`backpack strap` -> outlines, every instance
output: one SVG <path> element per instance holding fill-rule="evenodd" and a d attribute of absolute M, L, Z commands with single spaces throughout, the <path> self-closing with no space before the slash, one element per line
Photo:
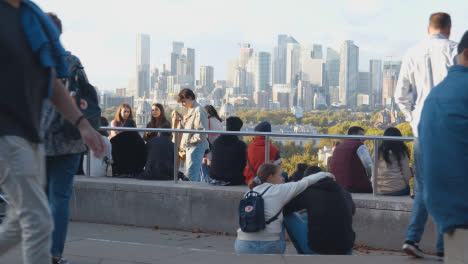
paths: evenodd
<path fill-rule="evenodd" d="M 256 174 L 254 170 L 253 169 L 253 168 L 250 163 L 247 157 L 247 163 L 249 167 L 249 168 L 253 174 L 255 178 Z"/>
<path fill-rule="evenodd" d="M 266 226 L 267 225 L 278 219 L 279 216 L 282 211 L 282 208 L 280 211 L 271 218 L 269 220 L 265 221 Z M 264 192 L 262 192 L 261 196 L 262 196 L 273 186 L 271 185 L 269 186 L 268 186 Z"/>

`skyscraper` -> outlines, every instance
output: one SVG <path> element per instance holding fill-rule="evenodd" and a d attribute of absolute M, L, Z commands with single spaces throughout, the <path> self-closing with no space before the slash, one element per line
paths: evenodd
<path fill-rule="evenodd" d="M 370 60 L 369 65 L 370 91 L 371 89 L 370 103 L 372 106 L 376 106 L 381 104 L 383 79 L 382 68 L 382 61 L 380 60 Z"/>
<path fill-rule="evenodd" d="M 253 54 L 253 49 L 250 44 L 244 44 L 242 48 L 240 50 L 240 55 L 239 66 L 242 67 L 246 67 L 248 62 L 249 62 L 250 58 Z"/>
<path fill-rule="evenodd" d="M 187 68 L 185 74 L 186 75 L 191 76 L 188 78 L 191 78 L 191 85 L 192 89 L 194 87 L 195 77 L 195 50 L 192 48 L 183 48 L 182 51 L 182 56 L 185 57 L 185 58 L 187 62 Z"/>
<path fill-rule="evenodd" d="M 340 54 L 336 51 L 330 48 L 327 48 L 326 68 L 328 84 L 331 86 L 338 87 L 339 85 L 340 64 Z"/>
<path fill-rule="evenodd" d="M 340 73 L 339 97 L 342 104 L 350 108 L 354 108 L 357 103 L 357 91 L 358 81 L 359 73 L 358 75 L 359 57 L 359 48 L 350 40 L 346 40 L 348 41 L 344 41 L 341 47 Z"/>
<path fill-rule="evenodd" d="M 383 82 L 382 99 L 382 104 L 384 107 L 392 104 L 393 97 L 395 86 L 396 88 L 397 79 L 396 74 L 390 70 L 386 70 L 384 74 Z"/>
<path fill-rule="evenodd" d="M 155 68 L 151 70 L 150 77 L 150 89 L 153 90 L 158 80 L 159 72 L 158 68 Z"/>
<path fill-rule="evenodd" d="M 210 91 L 213 89 L 214 79 L 214 68 L 211 66 L 201 66 L 200 69 L 200 85 L 208 88 L 209 92 Z"/>
<path fill-rule="evenodd" d="M 314 59 L 321 59 L 323 58 L 322 47 L 321 45 L 315 44 L 314 43 L 313 48 L 311 56 Z"/>
<path fill-rule="evenodd" d="M 239 60 L 237 59 L 230 59 L 227 61 L 226 72 L 226 76 L 227 86 L 230 87 L 234 87 L 236 72 L 239 66 Z"/>
<path fill-rule="evenodd" d="M 173 40 L 172 45 L 171 53 L 174 53 L 178 55 L 182 55 L 182 50 L 184 47 L 184 42 L 178 42 L 174 41 Z"/>
<path fill-rule="evenodd" d="M 146 91 L 149 95 L 150 81 L 150 36 L 145 34 L 138 34 L 136 41 L 136 91 L 134 91 L 134 96 L 138 97 L 142 97 Z"/>
<path fill-rule="evenodd" d="M 270 69 L 271 57 L 270 53 L 266 52 L 255 52 L 248 63 L 247 72 L 251 74 L 252 78 L 253 92 L 266 91 L 270 88 Z"/>
<path fill-rule="evenodd" d="M 300 64 L 301 52 L 301 46 L 297 43 L 288 43 L 287 45 L 286 58 L 286 84 L 290 84 L 292 87 L 296 87 L 299 77 L 301 69 L 300 68 L 301 62 Z"/>
<path fill-rule="evenodd" d="M 359 72 L 358 86 L 357 91 L 358 94 L 364 94 L 369 95 L 371 94 L 370 85 L 370 76 L 369 72 Z"/>
<path fill-rule="evenodd" d="M 277 45 L 274 49 L 273 56 L 272 74 L 273 76 L 273 84 L 286 84 L 287 52 L 287 44 L 292 43 L 299 44 L 292 36 L 282 35 L 278 35 L 278 41 Z"/>

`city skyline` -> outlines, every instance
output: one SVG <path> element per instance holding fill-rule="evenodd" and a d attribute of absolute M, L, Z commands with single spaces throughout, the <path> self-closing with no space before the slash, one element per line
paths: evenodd
<path fill-rule="evenodd" d="M 102 90 L 111 90 L 122 87 L 128 87 L 129 79 L 133 77 L 135 70 L 135 35 L 141 32 L 151 36 L 151 68 L 160 68 L 170 51 L 172 41 L 183 41 L 187 46 L 196 50 L 195 76 L 199 77 L 199 70 L 202 65 L 214 66 L 215 80 L 226 80 L 226 64 L 228 59 L 238 58 L 239 50 L 238 43 L 250 43 L 255 51 L 269 52 L 272 56 L 278 34 L 292 35 L 300 43 L 316 43 L 322 45 L 324 55 L 328 46 L 339 52 L 341 41 L 352 40 L 359 48 L 359 71 L 369 71 L 369 59 L 386 60 L 386 57 L 401 58 L 409 47 L 415 44 L 425 36 L 428 18 L 431 13 L 439 11 L 448 12 L 452 17 L 453 24 L 451 40 L 457 41 L 468 27 L 468 8 L 462 1 L 454 0 L 441 3 L 437 1 L 413 1 L 409 3 L 400 0 L 391 2 L 363 0 L 355 1 L 328 1 L 328 3 L 316 3 L 308 1 L 296 1 L 293 6 L 284 1 L 221 1 L 201 0 L 196 2 L 191 0 L 163 1 L 137 1 L 129 6 L 124 1 L 112 1 L 112 12 L 109 12 L 109 1 L 92 2 L 87 0 L 64 5 L 62 1 L 52 0 L 35 1 L 45 10 L 57 13 L 64 23 L 64 32 L 62 40 L 66 48 L 79 56 L 85 67 L 91 82 Z"/>

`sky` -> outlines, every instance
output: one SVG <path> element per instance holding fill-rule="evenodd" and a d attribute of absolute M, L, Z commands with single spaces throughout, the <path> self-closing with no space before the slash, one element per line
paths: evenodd
<path fill-rule="evenodd" d="M 80 58 L 91 83 L 101 90 L 113 90 L 117 88 L 128 87 L 130 78 L 134 78 L 136 70 L 136 34 L 141 33 L 149 34 L 151 38 L 151 68 L 161 68 L 171 48 L 171 41 L 183 41 L 186 47 L 194 48 L 196 53 L 196 77 L 199 78 L 199 66 L 210 65 L 214 67 L 215 79 L 225 80 L 227 59 L 239 58 L 239 43 L 250 43 L 256 51 L 272 52 L 279 34 L 291 35 L 300 43 L 322 44 L 325 52 L 327 46 L 339 50 L 342 40 L 352 40 L 359 48 L 360 70 L 368 71 L 370 59 L 401 59 L 407 49 L 427 36 L 428 15 L 435 12 L 448 12 L 452 18 L 452 28 L 451 39 L 458 42 L 468 27 L 468 1 L 463 0 L 273 0 L 83 0 L 35 0 L 44 11 L 56 13 L 62 21 L 64 33 L 61 38 L 65 48 Z"/>

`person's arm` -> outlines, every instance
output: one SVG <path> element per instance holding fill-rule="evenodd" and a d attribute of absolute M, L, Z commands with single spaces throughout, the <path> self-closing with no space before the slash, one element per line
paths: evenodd
<path fill-rule="evenodd" d="M 82 114 L 80 110 L 79 110 L 60 80 L 56 78 L 55 73 L 53 75 L 53 95 L 50 100 L 55 106 L 58 111 L 71 123 L 75 125 L 80 118 L 81 120 L 77 127 L 85 144 L 91 149 L 96 157 L 101 158 L 105 155 L 106 147 L 104 142 L 101 136 L 89 123 L 86 118 L 82 118 Z"/>
<path fill-rule="evenodd" d="M 193 127 L 194 130 L 208 130 L 208 118 L 205 112 L 203 111 L 199 111 L 199 110 L 192 114 L 195 115 L 191 118 L 194 118 Z M 196 145 L 197 144 L 202 141 L 202 135 L 200 134 L 193 134 L 191 138 L 190 139 L 190 144 Z"/>
<path fill-rule="evenodd" d="M 357 150 L 356 153 L 361 161 L 366 171 L 367 176 L 370 178 L 371 178 L 372 174 L 372 160 L 370 156 L 369 152 L 366 146 L 365 145 L 361 145 Z"/>
<path fill-rule="evenodd" d="M 417 96 L 417 91 L 415 86 L 414 88 L 414 79 L 413 75 L 411 71 L 411 63 L 410 59 L 405 56 L 401 68 L 398 81 L 395 90 L 394 95 L 395 101 L 404 115 L 407 122 L 412 122 L 412 111 L 414 107 L 414 101 Z"/>
<path fill-rule="evenodd" d="M 280 188 L 282 203 L 283 206 L 307 188 L 313 184 L 326 177 L 334 178 L 334 177 L 331 173 L 325 172 L 320 172 L 315 174 L 314 174 L 304 177 L 304 178 L 297 182 L 291 182 L 278 185 Z"/>
<path fill-rule="evenodd" d="M 113 130 L 112 131 L 111 129 L 110 134 L 108 138 L 109 140 L 111 139 L 119 133 L 119 131 Z M 116 121 L 114 120 L 112 120 L 110 124 L 111 127 L 117 127 Z"/>

